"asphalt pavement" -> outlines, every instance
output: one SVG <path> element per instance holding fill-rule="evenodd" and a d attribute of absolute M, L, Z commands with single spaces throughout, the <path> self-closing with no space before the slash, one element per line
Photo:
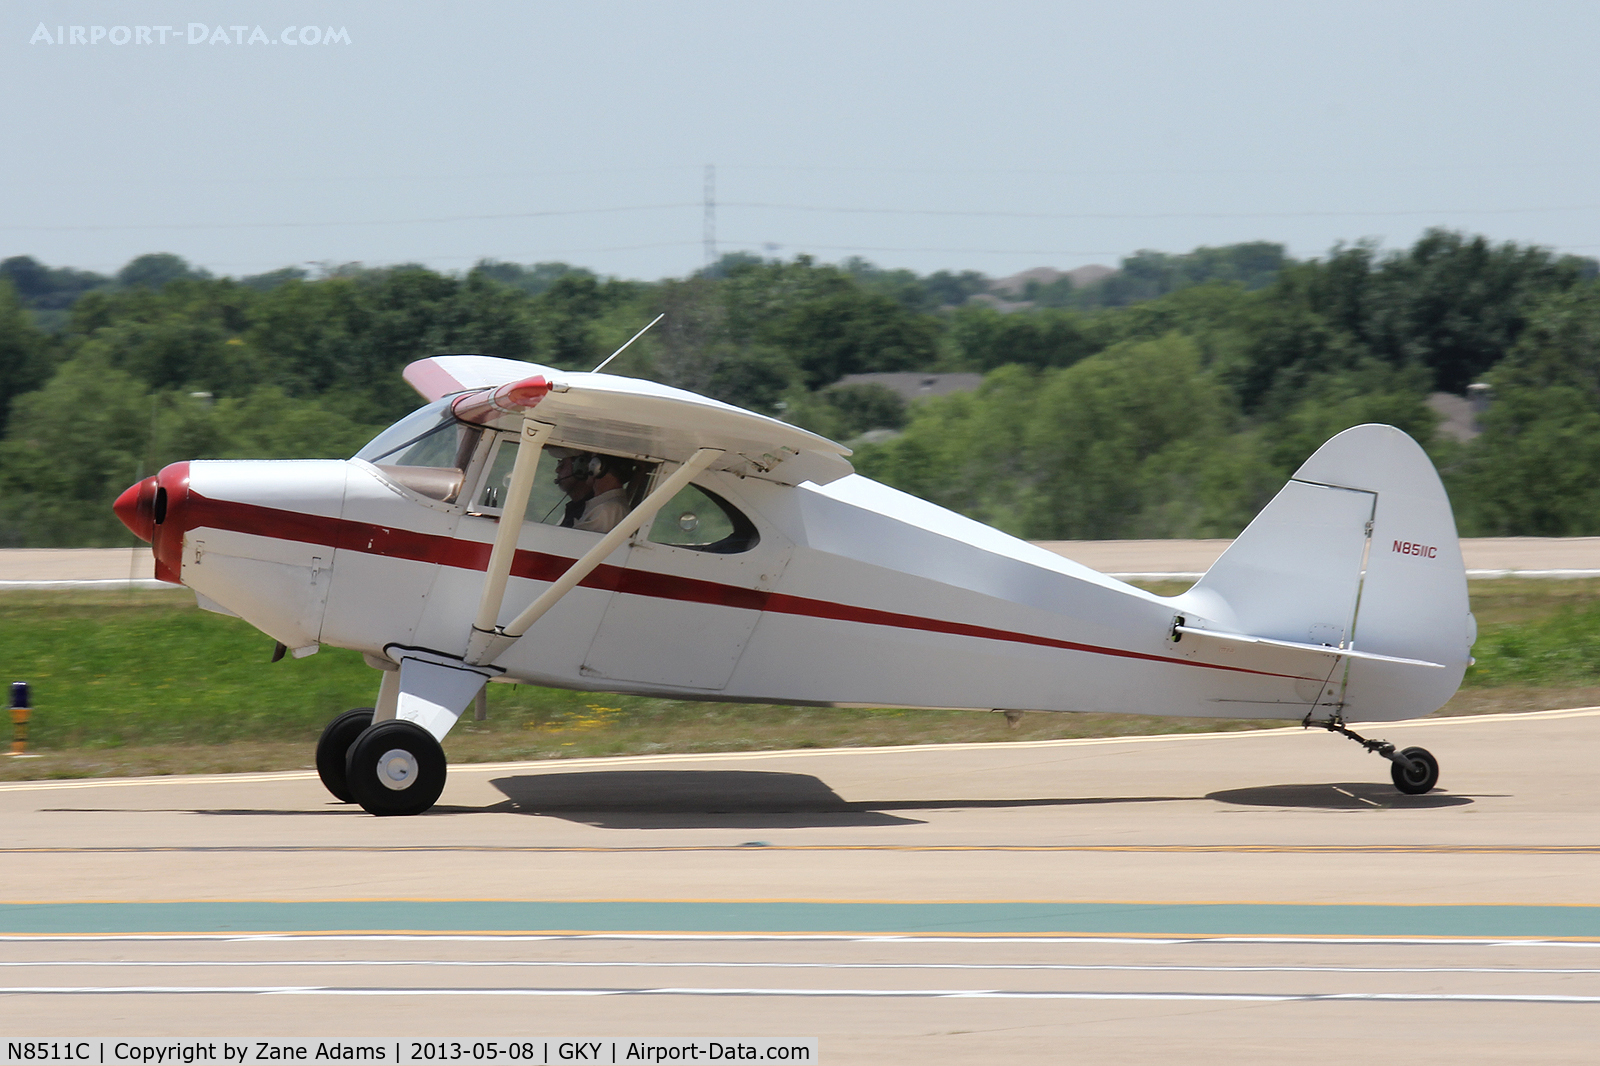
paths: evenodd
<path fill-rule="evenodd" d="M 154 582 L 153 558 L 147 545 L 131 548 L 93 549 L 0 549 L 0 589 L 19 582 Z M 1230 540 L 1045 541 L 1039 545 L 1104 573 L 1149 577 L 1192 577 L 1204 572 L 1229 545 Z M 1554 538 L 1468 538 L 1461 541 L 1466 566 L 1472 576 L 1600 576 L 1600 537 Z"/>
<path fill-rule="evenodd" d="M 416 819 L 377 819 L 331 799 L 310 772 L 0 784 L 0 1000 L 10 1030 L 82 1036 L 346 1036 L 587 1034 L 818 1037 L 824 1062 L 1346 1062 L 1377 1057 L 1470 1063 L 1587 1062 L 1600 1026 L 1600 807 L 1594 783 L 1600 709 L 1384 724 L 1378 735 L 1430 749 L 1441 762 L 1441 789 L 1417 798 L 1393 790 L 1384 762 L 1335 735 L 1298 730 L 869 750 L 649 757 L 454 767 L 440 806 Z"/>

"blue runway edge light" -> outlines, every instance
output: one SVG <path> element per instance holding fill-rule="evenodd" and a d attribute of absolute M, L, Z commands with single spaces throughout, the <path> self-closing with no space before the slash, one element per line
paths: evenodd
<path fill-rule="evenodd" d="M 752 901 L 706 902 L 462 901 L 361 901 L 0 904 L 0 935 L 195 933 L 382 932 L 815 933 L 935 935 L 1080 934 L 1204 936 L 1299 936 L 1600 938 L 1600 907 L 1504 905 L 1317 905 L 1253 903 L 886 903 Z"/>

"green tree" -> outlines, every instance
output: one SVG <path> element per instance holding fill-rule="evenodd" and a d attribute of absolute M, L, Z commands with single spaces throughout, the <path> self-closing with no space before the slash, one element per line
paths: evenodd
<path fill-rule="evenodd" d="M 111 511 L 112 501 L 130 484 L 177 460 L 216 458 L 341 458 L 352 454 L 381 427 L 360 422 L 321 400 L 296 400 L 274 386 L 264 386 L 240 395 L 214 401 L 180 391 L 158 391 L 93 352 L 64 364 L 41 390 L 28 394 L 0 447 L 0 542 L 9 546 L 53 547 L 131 544 L 135 541 Z"/>
<path fill-rule="evenodd" d="M 1278 416 L 1264 422 L 1258 430 L 1265 456 L 1280 481 L 1286 478 L 1331 437 L 1351 427 L 1369 423 L 1384 423 L 1404 430 L 1426 448 L 1433 448 L 1438 415 L 1427 405 L 1430 382 L 1428 373 L 1421 367 L 1398 369 L 1370 358 L 1351 368 L 1316 375 L 1301 383 L 1281 401 L 1283 410 Z"/>
<path fill-rule="evenodd" d="M 917 369 L 931 364 L 935 357 L 935 328 L 927 319 L 907 311 L 891 297 L 865 292 L 843 280 L 794 305 L 769 326 L 767 333 L 771 344 L 789 354 L 800 369 L 803 383 L 813 390 L 852 373 Z"/>
<path fill-rule="evenodd" d="M 1327 262 L 1303 265 L 1296 282 L 1314 310 L 1378 357 L 1397 366 L 1418 363 L 1431 369 L 1437 389 L 1459 393 L 1506 355 L 1515 343 L 1533 307 L 1549 293 L 1564 291 L 1581 281 L 1585 268 L 1579 259 L 1557 257 L 1544 249 L 1507 243 L 1496 246 L 1484 238 L 1434 228 L 1407 250 L 1379 258 L 1371 246 L 1337 249 Z"/>
<path fill-rule="evenodd" d="M 19 299 L 32 310 L 44 312 L 62 312 L 82 294 L 93 289 L 111 287 L 111 279 L 96 273 L 65 268 L 48 268 L 30 256 L 14 256 L 0 262 L 0 277 L 11 283 Z"/>
<path fill-rule="evenodd" d="M 933 364 L 939 327 L 932 317 L 909 311 L 891 296 L 865 290 L 846 273 L 835 267 L 819 266 L 803 255 L 788 263 L 744 264 L 730 271 L 722 284 L 728 339 L 741 349 L 758 348 L 773 350 L 792 361 L 806 389 L 815 390 L 851 373 L 918 369 Z"/>
<path fill-rule="evenodd" d="M 64 364 L 41 391 L 30 393 L 18 407 L 0 449 L 0 542 L 16 546 L 46 547 L 135 543 L 110 510 L 110 503 L 141 473 L 154 472 L 143 468 L 152 421 L 150 390 L 134 376 L 98 361 L 74 361 Z"/>
<path fill-rule="evenodd" d="M 1248 440 L 1233 438 L 1237 417 L 1226 389 L 1205 369 L 1199 348 L 1192 340 L 1175 334 L 1152 341 L 1126 342 L 1068 367 L 1037 372 L 1011 365 L 991 372 L 978 392 L 932 399 L 915 405 L 903 437 L 861 450 L 858 468 L 893 485 L 1022 536 L 1040 539 L 1233 534 L 1247 520 L 1262 496 L 1267 466 Z"/>
<path fill-rule="evenodd" d="M 202 269 L 194 268 L 182 257 L 169 253 L 151 253 L 134 258 L 117 273 L 116 281 L 123 287 L 142 287 L 158 289 L 173 281 L 182 280 L 204 280 L 210 278 L 210 274 Z"/>
<path fill-rule="evenodd" d="M 1025 448 L 1041 475 L 1032 493 L 1023 534 L 1037 538 L 1108 538 L 1130 536 L 1169 536 L 1210 530 L 1196 486 L 1212 449 L 1225 441 L 1233 427 L 1233 410 L 1227 391 L 1204 371 L 1198 347 L 1187 338 L 1172 334 L 1160 340 L 1120 345 L 1053 376 L 1042 385 L 1038 401 L 1043 414 L 1030 422 Z"/>
<path fill-rule="evenodd" d="M 399 375 L 405 365 L 420 358 L 447 353 L 475 353 L 541 361 L 535 307 L 538 302 L 475 271 L 462 281 L 422 268 L 410 267 L 307 282 L 291 280 L 261 295 L 251 313 L 246 341 L 263 359 L 263 379 L 280 385 L 294 397 L 338 393 L 344 405 L 364 421 L 391 420 L 416 405 L 416 396 Z"/>
<path fill-rule="evenodd" d="M 1483 419 L 1484 428 L 1452 482 L 1464 530 L 1472 535 L 1600 536 L 1600 286 L 1593 283 L 1546 299 L 1535 311 L 1512 354 L 1490 374 L 1494 399 Z"/>
<path fill-rule="evenodd" d="M 540 295 L 546 291 L 560 278 L 572 274 L 594 277 L 591 271 L 562 262 L 542 262 L 526 266 L 484 258 L 474 265 L 472 272 L 532 296 Z"/>
<path fill-rule="evenodd" d="M 949 317 L 949 339 L 959 365 L 981 370 L 1012 364 L 1041 368 L 1069 366 L 1105 346 L 1094 334 L 1083 316 L 1074 312 L 1053 310 L 1030 313 L 1003 313 L 989 307 L 968 305 L 954 310 Z"/>
<path fill-rule="evenodd" d="M 1199 247 L 1188 253 L 1175 255 L 1144 249 L 1121 261 L 1119 272 L 1077 289 L 1065 278 L 1051 285 L 1031 286 L 1025 297 L 1044 306 L 1088 308 L 1125 307 L 1155 299 L 1193 286 L 1222 284 L 1250 291 L 1269 286 L 1290 262 L 1281 243 L 1249 242 L 1221 247 Z"/>
<path fill-rule="evenodd" d="M 0 277 L 0 435 L 4 432 L 13 399 L 18 395 L 36 388 L 44 381 L 48 373 L 49 349 L 47 340 L 33 325 L 9 281 Z"/>
<path fill-rule="evenodd" d="M 833 385 L 816 393 L 797 395 L 790 399 L 784 417 L 789 421 L 834 440 L 848 441 L 870 430 L 884 429 L 897 430 L 905 425 L 908 417 L 906 401 L 892 390 L 880 384 Z"/>

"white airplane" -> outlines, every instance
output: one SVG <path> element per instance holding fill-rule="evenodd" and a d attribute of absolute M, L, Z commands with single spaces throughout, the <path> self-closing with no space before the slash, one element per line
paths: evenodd
<path fill-rule="evenodd" d="M 382 433 L 350 460 L 179 462 L 127 489 L 115 513 L 154 549 L 157 577 L 193 588 L 203 608 L 244 618 L 298 658 L 327 645 L 356 649 L 381 675 L 375 708 L 351 710 L 331 722 L 317 745 L 317 769 L 331 793 L 376 815 L 418 814 L 436 803 L 446 779 L 442 740 L 469 706 L 483 713 L 486 682 L 512 682 L 693 700 L 1299 720 L 1343 734 L 1389 760 L 1396 788 L 1417 795 L 1435 787 L 1439 766 L 1427 751 L 1359 737 L 1345 722 L 1410 719 L 1432 713 L 1457 690 L 1476 634 L 1451 507 L 1423 449 L 1397 428 L 1366 424 L 1338 434 L 1313 455 L 1195 586 L 1171 598 L 1140 589 L 854 473 L 844 447 L 795 426 L 665 385 L 610 374 L 572 372 L 490 357 L 459 354 L 412 362 L 403 375 L 430 402 Z"/>

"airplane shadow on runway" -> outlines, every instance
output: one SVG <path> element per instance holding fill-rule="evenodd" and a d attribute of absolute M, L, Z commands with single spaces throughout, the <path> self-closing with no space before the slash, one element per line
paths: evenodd
<path fill-rule="evenodd" d="M 651 770 L 550 773 L 496 779 L 491 782 L 508 800 L 489 809 L 561 818 L 601 828 L 766 828 L 857 827 L 922 824 L 921 820 L 887 812 L 1179 801 L 1195 799 L 1175 796 L 1088 798 L 961 799 L 847 802 L 819 778 L 806 774 L 746 771 Z"/>
<path fill-rule="evenodd" d="M 1367 782 L 1347 783 L 1324 784 L 1287 784 L 1217 791 L 1206 795 L 1207 799 L 1223 803 L 1253 806 L 1350 810 L 1439 808 L 1465 805 L 1475 802 L 1471 797 L 1434 791 L 1423 795 L 1408 795 L 1400 792 L 1391 785 Z"/>
<path fill-rule="evenodd" d="M 600 828 L 630 829 L 866 827 L 923 824 L 923 820 L 890 812 L 993 809 L 1187 802 L 1211 802 L 1240 806 L 1337 810 L 1440 809 L 1474 803 L 1471 797 L 1438 792 L 1408 797 L 1389 785 L 1368 782 L 1285 784 L 1217 791 L 1204 796 L 1091 796 L 1040 798 L 847 801 L 814 775 L 781 772 L 678 770 L 546 772 L 494 779 L 491 784 L 507 798 L 484 806 L 439 804 L 427 816 L 511 813 L 560 818 Z M 229 816 L 365 816 L 359 807 L 331 802 L 317 809 L 222 809 L 160 808 L 161 812 Z M 44 808 L 61 813 L 153 813 L 144 808 Z"/>

